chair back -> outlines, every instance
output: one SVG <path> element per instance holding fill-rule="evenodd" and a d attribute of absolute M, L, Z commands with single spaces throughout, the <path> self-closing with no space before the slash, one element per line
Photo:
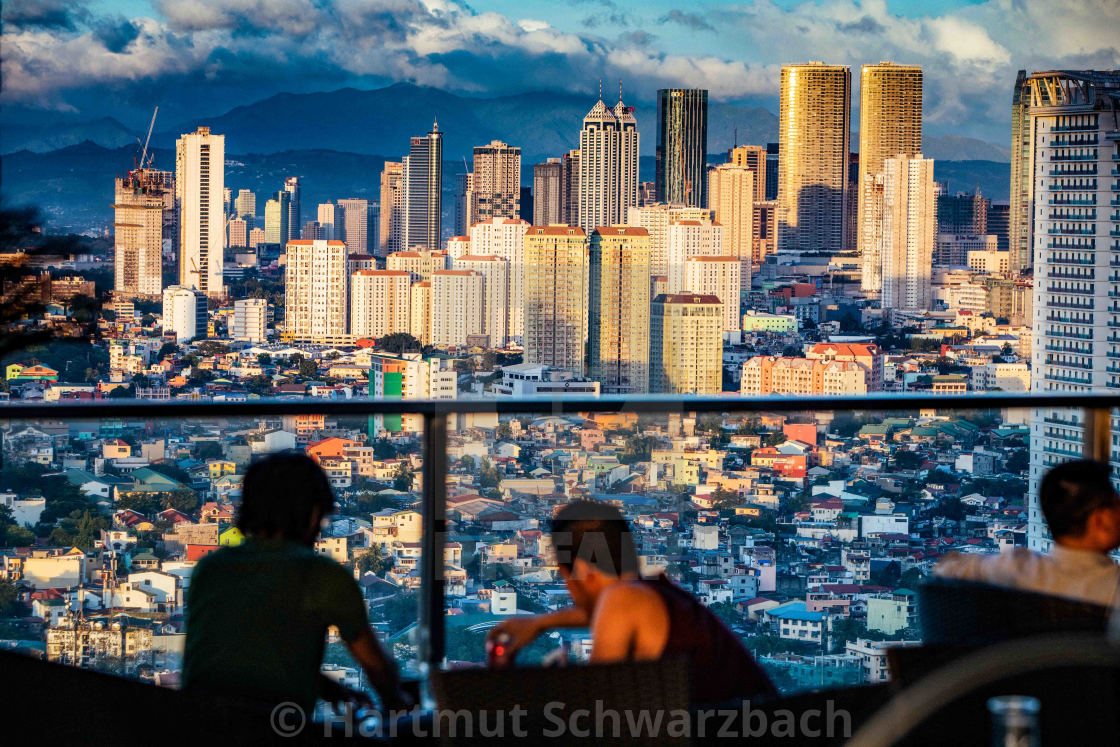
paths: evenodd
<path fill-rule="evenodd" d="M 607 739 L 632 744 L 682 744 L 688 741 L 668 738 L 666 726 L 673 715 L 687 714 L 689 706 L 688 668 L 684 659 L 675 657 L 656 661 L 561 667 L 557 668 L 521 667 L 502 670 L 475 668 L 434 672 L 431 683 L 437 705 L 436 720 L 440 738 L 455 744 L 479 740 L 479 726 L 484 717 L 491 733 L 501 721 L 505 737 L 517 736 L 559 744 Z M 463 727 L 466 715 L 473 720 L 471 735 Z M 451 734 L 452 716 L 458 717 L 457 734 Z M 652 722 L 639 720 L 647 718 L 660 723 L 657 732 L 650 728 Z M 518 723 L 514 723 L 514 708 L 518 708 Z M 512 731 L 517 725 L 523 730 L 518 735 Z M 589 715 L 577 714 L 582 708 Z M 589 728 L 591 734 L 580 735 Z"/>
<path fill-rule="evenodd" d="M 932 645 L 982 645 L 1015 638 L 1057 632 L 1103 632 L 1107 630 L 1110 611 L 1107 607 L 1065 598 L 982 583 L 949 579 L 932 579 L 918 588 L 918 611 L 923 642 Z"/>

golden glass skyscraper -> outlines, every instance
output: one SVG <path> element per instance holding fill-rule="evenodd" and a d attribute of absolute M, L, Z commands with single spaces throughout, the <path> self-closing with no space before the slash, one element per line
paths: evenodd
<path fill-rule="evenodd" d="M 848 176 L 850 117 L 850 67 L 811 62 L 806 64 L 783 65 L 781 72 L 780 97 L 778 203 L 778 250 L 785 252 L 821 252 L 834 253 L 843 250 Z"/>
<path fill-rule="evenodd" d="M 920 66 L 881 62 L 877 64 L 864 65 L 861 70 L 860 95 L 859 158 L 857 243 L 860 256 L 866 255 L 870 249 L 866 246 L 864 226 L 868 211 L 866 203 L 870 184 L 876 175 L 883 173 L 885 159 L 901 155 L 910 156 L 921 152 L 922 132 L 923 74 Z"/>
<path fill-rule="evenodd" d="M 590 241 L 589 304 L 589 360 L 592 379 L 600 382 L 604 394 L 625 394 L 644 393 L 648 391 L 650 327 L 650 278 L 651 240 L 646 228 L 628 226 L 596 227 Z"/>

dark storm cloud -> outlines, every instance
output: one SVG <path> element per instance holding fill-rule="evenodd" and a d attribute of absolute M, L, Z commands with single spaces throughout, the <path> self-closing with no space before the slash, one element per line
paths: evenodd
<path fill-rule="evenodd" d="M 715 29 L 707 20 L 698 14 L 677 9 L 673 9 L 661 17 L 657 22 L 661 24 L 666 24 L 670 23 L 675 24 L 698 31 L 714 31 Z"/>

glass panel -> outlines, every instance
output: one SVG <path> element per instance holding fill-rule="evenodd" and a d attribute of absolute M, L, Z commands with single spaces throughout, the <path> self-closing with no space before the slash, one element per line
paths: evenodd
<path fill-rule="evenodd" d="M 631 524 L 643 576 L 665 575 L 697 598 L 739 637 L 785 693 L 887 680 L 885 646 L 918 643 L 916 588 L 943 552 L 995 551 L 1004 546 L 1025 545 L 1032 511 L 1026 500 L 1036 470 L 1030 468 L 1030 410 L 953 411 L 930 409 L 910 412 L 722 413 L 591 413 L 545 416 L 475 416 L 449 434 L 446 636 L 447 666 L 484 664 L 486 632 L 507 616 L 553 611 L 571 603 L 549 542 L 548 523 L 556 509 L 574 498 L 615 504 Z M 587 661 L 592 644 L 587 630 L 560 630 L 544 635 L 518 657 L 518 664 L 537 664 L 558 656 Z"/>
<path fill-rule="evenodd" d="M 182 661 L 185 613 L 189 610 L 192 572 L 201 557 L 244 540 L 237 526 L 244 474 L 254 459 L 284 449 L 305 452 L 320 464 L 332 485 L 336 506 L 314 544 L 315 551 L 340 563 L 356 581 L 376 635 L 392 651 L 406 676 L 417 672 L 415 638 L 419 576 L 415 568 L 419 555 L 420 418 L 304 415 L 271 417 L 163 419 L 143 415 L 100 421 L 54 419 L 45 407 L 42 420 L 3 422 L 3 459 L 0 481 L 0 645 L 41 653 L 45 658 L 176 686 Z M 333 634 L 326 643 L 325 670 L 356 685 L 362 679 L 344 644 Z"/>

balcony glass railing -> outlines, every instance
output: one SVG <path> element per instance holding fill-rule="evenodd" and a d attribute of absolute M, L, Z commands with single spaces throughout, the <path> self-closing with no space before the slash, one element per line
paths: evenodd
<path fill-rule="evenodd" d="M 1092 420 L 1078 410 L 1120 406 L 1120 395 L 894 394 L 853 398 L 678 398 L 410 401 L 341 400 L 106 402 L 2 407 L 4 487 L 11 493 L 28 527 L 12 534 L 20 547 L 4 549 L 6 574 L 40 589 L 57 588 L 60 604 L 43 606 L 49 621 L 41 634 L 7 628 L 4 637 L 44 649 L 49 658 L 149 679 L 178 670 L 191 569 L 198 557 L 241 539 L 233 526 L 243 470 L 256 455 L 283 449 L 301 449 L 320 461 L 333 485 L 339 507 L 315 548 L 350 568 L 361 586 L 371 625 L 407 674 L 422 677 L 433 668 L 485 661 L 485 632 L 507 615 L 550 611 L 570 602 L 548 542 L 548 520 L 559 505 L 584 498 L 617 505 L 632 524 L 644 572 L 667 574 L 720 616 L 754 653 L 785 693 L 820 687 L 823 666 L 846 668 L 840 685 L 867 681 L 849 643 L 861 637 L 914 640 L 913 610 L 897 615 L 855 603 L 868 594 L 916 585 L 929 568 L 898 560 L 964 542 L 964 496 L 1000 497 L 1003 509 L 1026 516 L 1026 472 L 1032 406 L 1054 425 Z M 72 645 L 65 631 L 115 620 L 129 630 L 152 631 L 131 653 Z M 760 596 L 805 607 L 827 624 L 829 633 L 810 644 L 781 633 L 781 615 L 752 608 Z M 586 660 L 590 644 L 587 631 L 564 631 L 544 637 L 524 653 L 528 663 L 563 652 L 576 662 Z M 342 643 L 327 641 L 326 664 L 335 672 L 356 671 Z M 1044 452 L 1064 457 L 1080 456 L 1064 445 Z M 1083 436 L 1093 449 L 1102 436 L 1094 432 Z"/>

